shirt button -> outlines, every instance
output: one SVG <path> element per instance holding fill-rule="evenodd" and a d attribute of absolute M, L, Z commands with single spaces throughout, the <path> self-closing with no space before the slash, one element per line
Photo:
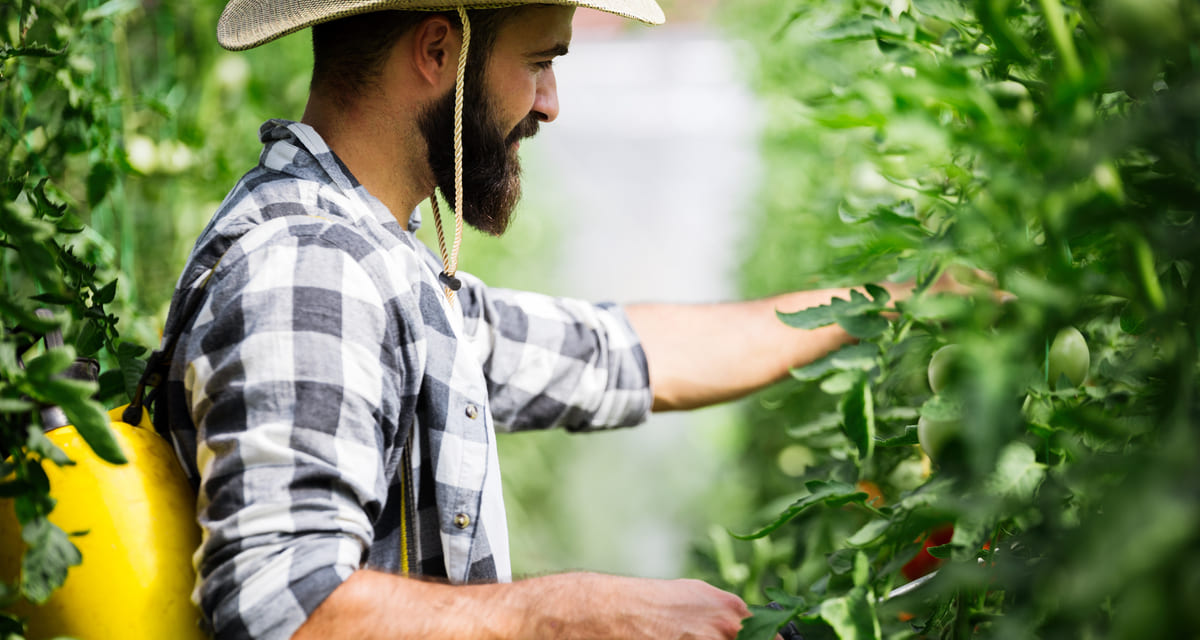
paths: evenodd
<path fill-rule="evenodd" d="M 469 526 L 471 521 L 469 516 L 465 513 L 459 513 L 454 516 L 453 521 L 454 525 L 460 529 L 465 529 Z"/>
<path fill-rule="evenodd" d="M 479 412 L 478 407 L 474 404 L 468 404 L 465 409 L 465 413 L 468 418 L 473 420 L 477 418 Z"/>

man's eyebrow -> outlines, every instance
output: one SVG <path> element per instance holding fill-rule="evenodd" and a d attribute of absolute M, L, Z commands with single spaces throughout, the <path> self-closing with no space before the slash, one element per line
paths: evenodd
<path fill-rule="evenodd" d="M 548 49 L 529 53 L 529 57 L 551 57 L 568 55 L 568 45 L 565 43 L 559 43 Z"/>

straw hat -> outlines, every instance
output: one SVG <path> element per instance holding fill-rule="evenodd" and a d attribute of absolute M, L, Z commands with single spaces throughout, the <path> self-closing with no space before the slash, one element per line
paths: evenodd
<path fill-rule="evenodd" d="M 525 1 L 469 0 L 230 0 L 220 18 L 217 29 L 218 41 L 224 48 L 234 51 L 249 49 L 313 25 L 353 15 L 382 10 L 419 10 L 436 11 L 453 10 L 457 8 L 478 9 L 497 8 L 530 4 L 544 4 L 585 7 L 600 10 L 655 25 L 665 22 L 664 14 L 655 0 L 543 0 Z"/>

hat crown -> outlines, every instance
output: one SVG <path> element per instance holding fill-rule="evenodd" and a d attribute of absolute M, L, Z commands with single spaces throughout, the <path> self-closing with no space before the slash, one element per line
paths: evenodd
<path fill-rule="evenodd" d="M 539 4 L 590 8 L 618 15 L 653 25 L 665 23 L 665 17 L 656 0 L 539 0 L 531 2 L 498 2 L 494 0 L 229 0 L 218 22 L 217 37 L 222 47 L 234 51 L 252 48 L 313 25 L 359 14 L 383 10 L 443 11 L 462 7 L 468 9 L 487 9 Z"/>

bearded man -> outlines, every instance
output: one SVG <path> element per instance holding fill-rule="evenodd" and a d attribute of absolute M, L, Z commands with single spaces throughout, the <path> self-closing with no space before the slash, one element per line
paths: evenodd
<path fill-rule="evenodd" d="M 301 122 L 273 120 L 261 126 L 261 161 L 239 181 L 200 237 L 180 279 L 162 344 L 170 369 L 155 417 L 169 426 L 179 456 L 198 489 L 198 519 L 203 531 L 195 596 L 218 638 L 734 638 L 749 611 L 740 599 L 703 583 L 572 573 L 512 581 L 494 431 L 558 427 L 580 431 L 636 424 L 650 411 L 698 407 L 744 395 L 852 340 L 837 326 L 804 332 L 782 326 L 774 312 L 820 304 L 846 291 L 803 292 L 755 302 L 698 306 L 640 305 L 625 308 L 495 289 L 456 269 L 459 223 L 440 258 L 415 239 L 417 205 L 440 189 L 458 220 L 500 235 L 519 196 L 519 142 L 558 115 L 553 60 L 568 51 L 574 7 L 582 5 L 657 24 L 664 18 L 654 0 L 553 0 L 545 4 L 434 0 L 231 0 L 217 29 L 221 45 L 237 51 L 313 26 L 314 66 L 310 97 Z"/>

